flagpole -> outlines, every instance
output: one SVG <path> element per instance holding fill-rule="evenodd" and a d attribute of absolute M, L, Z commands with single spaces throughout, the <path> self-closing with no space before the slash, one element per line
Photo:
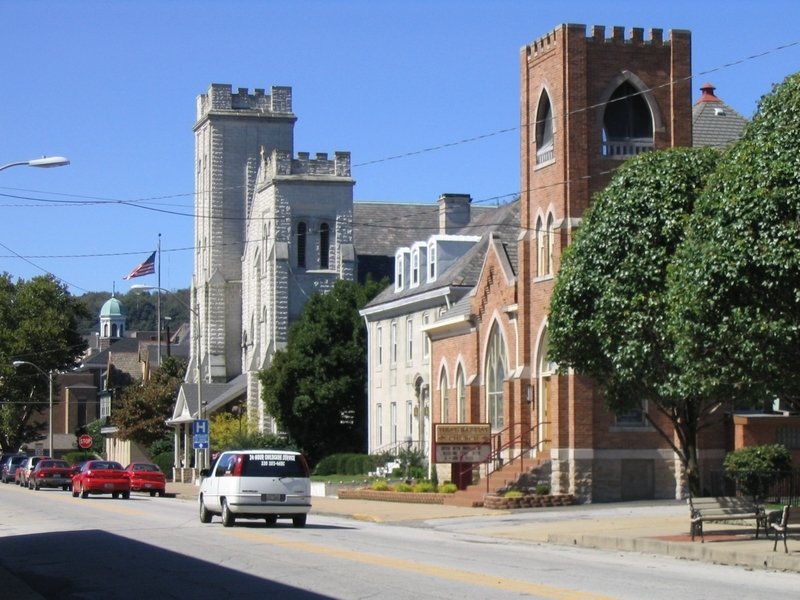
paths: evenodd
<path fill-rule="evenodd" d="M 161 287 L 161 232 L 158 235 L 158 273 L 157 277 L 158 281 L 157 286 L 157 366 L 161 367 Z"/>

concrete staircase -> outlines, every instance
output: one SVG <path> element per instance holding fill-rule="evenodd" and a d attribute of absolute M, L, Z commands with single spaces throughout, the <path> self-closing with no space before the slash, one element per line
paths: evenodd
<path fill-rule="evenodd" d="M 501 468 L 489 473 L 488 484 L 485 477 L 469 486 L 464 490 L 459 490 L 445 499 L 444 504 L 452 506 L 473 507 L 482 507 L 484 503 L 484 495 L 488 493 L 494 493 L 499 489 L 513 484 L 519 480 L 522 476 L 526 476 L 532 473 L 539 475 L 543 470 L 548 470 L 548 482 L 549 480 L 549 460 L 525 458 L 521 471 L 520 458 L 505 463 Z"/>

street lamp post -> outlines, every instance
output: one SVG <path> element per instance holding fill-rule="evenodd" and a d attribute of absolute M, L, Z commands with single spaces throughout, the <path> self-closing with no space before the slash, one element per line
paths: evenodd
<path fill-rule="evenodd" d="M 46 372 L 37 365 L 28 361 L 13 361 L 12 365 L 16 368 L 22 365 L 29 365 L 33 367 L 48 378 L 49 386 L 49 407 L 48 430 L 48 456 L 54 456 L 53 437 L 53 370 Z"/>
<path fill-rule="evenodd" d="M 201 355 L 200 332 L 200 316 L 199 307 L 192 308 L 177 295 L 167 289 L 143 284 L 135 284 L 131 286 L 131 290 L 147 291 L 154 290 L 162 291 L 171 294 L 194 315 L 197 326 L 193 332 L 194 334 L 196 346 L 196 357 L 195 364 L 197 383 L 197 395 L 198 405 L 197 409 L 198 419 L 204 419 L 204 407 L 202 397 L 202 376 Z M 204 466 L 205 451 L 200 449 L 197 458 L 197 467 L 198 473 Z"/>
<path fill-rule="evenodd" d="M 0 166 L 0 171 L 17 166 L 28 166 L 42 168 L 49 168 L 69 165 L 71 163 L 67 158 L 59 156 L 54 156 L 52 157 L 44 157 L 37 159 L 13 162 L 6 164 Z"/>

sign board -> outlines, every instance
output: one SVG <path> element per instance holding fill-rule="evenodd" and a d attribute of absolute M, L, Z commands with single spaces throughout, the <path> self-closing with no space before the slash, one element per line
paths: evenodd
<path fill-rule="evenodd" d="M 198 419 L 193 421 L 192 427 L 193 445 L 193 449 L 205 449 L 209 448 L 209 423 L 207 419 Z"/>
<path fill-rule="evenodd" d="M 487 423 L 472 424 L 468 423 L 449 424 L 443 423 L 434 424 L 434 462 L 439 463 L 474 463 L 487 462 L 491 454 L 491 425 Z"/>
<path fill-rule="evenodd" d="M 79 447 L 83 449 L 89 449 L 93 444 L 93 439 L 91 435 L 87 434 L 83 434 L 79 436 L 78 441 Z"/>

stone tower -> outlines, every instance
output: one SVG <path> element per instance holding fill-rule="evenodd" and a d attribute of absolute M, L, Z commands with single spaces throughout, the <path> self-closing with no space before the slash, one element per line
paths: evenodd
<path fill-rule="evenodd" d="M 547 320 L 549 302 L 563 249 L 569 244 L 594 193 L 606 186 L 615 168 L 630 156 L 650 150 L 692 145 L 691 66 L 691 34 L 687 31 L 673 30 L 666 41 L 660 29 L 650 30 L 646 39 L 642 28 L 633 28 L 626 37 L 623 27 L 612 27 L 608 38 L 604 27 L 593 27 L 588 34 L 585 26 L 568 24 L 560 26 L 521 49 L 521 226 L 523 230 L 519 247 L 520 325 L 523 355 L 530 366 L 530 382 L 536 398 L 530 419 L 539 425 L 537 441 L 541 456 L 552 460 L 554 488 L 588 498 L 600 499 L 604 495 L 592 487 L 595 473 L 620 473 L 620 440 L 609 434 L 608 417 L 589 382 L 571 374 L 559 376 L 547 357 Z M 657 472 L 642 475 L 653 480 L 669 478 Z"/>
<path fill-rule="evenodd" d="M 268 153 L 277 150 L 292 153 L 295 116 L 292 112 L 292 95 L 290 87 L 272 87 L 268 96 L 263 89 L 255 89 L 252 95 L 245 88 L 233 93 L 230 85 L 212 84 L 207 92 L 197 98 L 197 119 L 193 129 L 195 134 L 195 268 L 193 282 L 193 305 L 200 316 L 200 337 L 204 379 L 213 382 L 225 382 L 242 372 L 241 356 L 242 308 L 242 255 L 244 246 L 247 202 L 252 194 L 262 148 Z M 197 315 L 193 315 L 192 329 L 198 328 Z"/>

